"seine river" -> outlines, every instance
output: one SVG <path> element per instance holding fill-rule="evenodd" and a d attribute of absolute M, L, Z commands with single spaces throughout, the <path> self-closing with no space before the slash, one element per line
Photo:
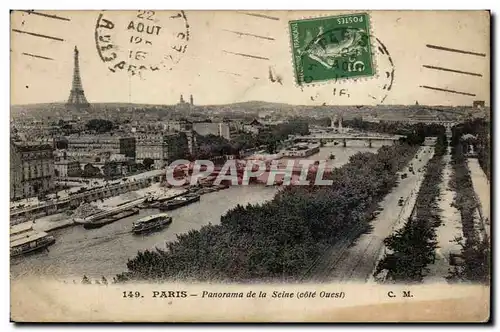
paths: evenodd
<path fill-rule="evenodd" d="M 140 214 L 124 219 L 98 229 L 86 230 L 81 226 L 74 226 L 50 232 L 56 239 L 56 243 L 49 247 L 49 251 L 17 258 L 11 260 L 11 277 L 31 274 L 73 278 L 79 281 L 84 274 L 92 278 L 111 277 L 126 270 L 127 259 L 134 257 L 139 250 L 151 249 L 155 247 L 164 248 L 166 242 L 174 241 L 177 235 L 193 229 L 198 229 L 207 224 L 219 224 L 221 216 L 238 204 L 258 204 L 272 199 L 278 188 L 259 185 L 251 186 L 234 186 L 222 191 L 207 194 L 202 196 L 200 202 L 172 211 L 173 223 L 161 231 L 146 235 L 135 235 L 130 232 L 132 224 L 137 218 L 160 212 L 155 209 L 149 209 L 141 210 Z M 308 158 L 315 160 L 326 160 L 332 152 L 337 157 L 331 162 L 338 167 L 348 162 L 349 157 L 359 152 L 377 152 L 378 144 L 371 148 L 366 147 L 364 142 L 350 142 L 348 147 L 323 147 L 319 153 Z"/>

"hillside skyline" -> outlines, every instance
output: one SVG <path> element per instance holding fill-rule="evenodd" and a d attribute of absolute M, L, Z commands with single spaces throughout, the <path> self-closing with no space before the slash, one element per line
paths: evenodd
<path fill-rule="evenodd" d="M 133 76 L 125 70 L 113 72 L 97 53 L 95 37 L 96 13 L 81 11 L 63 12 L 71 23 L 59 20 L 43 21 L 43 31 L 51 32 L 65 42 L 51 42 L 25 34 L 13 34 L 11 41 L 11 100 L 13 104 L 47 103 L 57 101 L 65 102 L 69 97 L 72 83 L 74 63 L 74 47 L 78 46 L 80 76 L 86 99 L 91 103 L 117 101 L 143 104 L 172 105 L 178 102 L 181 94 L 187 99 L 192 93 L 196 105 L 224 105 L 246 100 L 259 100 L 297 105 L 376 105 L 381 103 L 391 105 L 412 105 L 417 99 L 420 104 L 433 105 L 469 105 L 474 99 L 490 103 L 489 43 L 487 38 L 477 38 L 488 34 L 489 27 L 486 13 L 457 12 L 451 15 L 445 12 L 408 12 L 403 16 L 398 11 L 370 12 L 371 22 L 376 29 L 377 37 L 386 48 L 390 56 L 378 53 L 373 56 L 377 69 L 375 75 L 357 80 L 352 79 L 322 82 L 314 85 L 297 86 L 291 57 L 287 22 L 300 17 L 304 13 L 283 11 L 275 13 L 279 19 L 268 26 L 252 18 L 245 20 L 235 12 L 187 11 L 190 39 L 186 51 L 173 67 Z M 451 39 L 454 48 L 477 51 L 485 56 L 466 57 L 462 54 L 440 52 L 425 47 L 426 43 L 448 45 Z M 23 22 L 32 27 L 42 27 L 37 17 L 24 18 L 22 12 L 13 12 L 11 16 L 11 28 L 23 30 Z M 423 65 L 463 70 L 474 67 L 475 76 L 432 70 Z M 249 29 L 254 34 L 269 37 L 273 40 L 251 38 L 229 33 L 225 30 L 241 31 Z M 157 43 L 152 54 L 161 55 L 163 44 Z M 54 60 L 29 57 L 22 52 L 42 55 Z M 120 40 L 120 47 L 126 47 L 128 40 Z M 429 23 L 411 29 L 424 20 Z M 110 13 L 116 20 L 121 16 L 117 13 Z M 245 57 L 240 54 L 249 54 L 255 57 Z M 459 30 L 461 38 L 454 38 Z M 159 18 L 166 13 L 157 13 Z"/>
<path fill-rule="evenodd" d="M 374 105 L 372 104 L 332 104 L 320 105 L 284 103 L 261 100 L 250 100 L 232 103 L 212 104 L 194 104 L 194 107 L 220 107 L 241 106 L 239 107 L 247 106 L 252 108 L 261 107 L 341 107 L 354 107 L 358 106 L 367 107 L 391 107 L 395 106 L 406 107 L 418 106 L 425 107 L 445 107 L 449 108 L 458 107 L 472 107 L 472 104 L 454 105 L 430 104 L 396 104 L 398 103 L 390 104 L 386 103 Z M 145 103 L 135 103 L 116 101 L 106 101 L 102 102 L 91 102 L 90 105 L 102 105 L 139 106 L 156 106 L 171 107 L 176 106 L 179 104 Z M 36 103 L 16 104 L 11 104 L 10 107 L 37 107 L 53 105 L 64 106 L 66 102 L 64 101 L 57 101 L 53 102 Z M 489 104 L 485 103 L 485 107 L 490 108 Z M 258 103 L 262 105 L 254 105 Z"/>

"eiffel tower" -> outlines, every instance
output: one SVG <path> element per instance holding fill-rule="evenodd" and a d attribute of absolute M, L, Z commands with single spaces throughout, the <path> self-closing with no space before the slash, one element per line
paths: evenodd
<path fill-rule="evenodd" d="M 65 107 L 69 110 L 74 110 L 78 111 L 83 110 L 87 110 L 91 107 L 85 96 L 81 80 L 79 66 L 79 51 L 75 45 L 74 54 L 74 66 L 72 86 L 68 100 Z"/>

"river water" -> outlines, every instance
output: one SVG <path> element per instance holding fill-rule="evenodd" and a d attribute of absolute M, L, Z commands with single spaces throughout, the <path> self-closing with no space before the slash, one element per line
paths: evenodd
<path fill-rule="evenodd" d="M 80 281 L 84 274 L 92 278 L 111 277 L 126 270 L 127 260 L 135 256 L 139 250 L 158 248 L 164 248 L 166 242 L 174 241 L 177 235 L 193 229 L 198 229 L 207 224 L 218 224 L 222 215 L 239 204 L 258 204 L 272 199 L 277 191 L 277 187 L 267 187 L 263 185 L 251 185 L 249 186 L 234 186 L 224 190 L 203 195 L 199 202 L 178 209 L 170 212 L 173 218 L 172 224 L 160 231 L 145 235 L 135 235 L 131 233 L 132 222 L 141 217 L 157 213 L 157 209 L 147 209 L 141 210 L 139 215 L 132 216 L 115 222 L 98 229 L 87 230 L 80 226 L 74 226 L 50 232 L 56 239 L 56 243 L 49 247 L 49 251 L 11 259 L 11 277 L 31 274 L 73 278 Z M 336 168 L 348 162 L 349 157 L 359 152 L 376 152 L 379 146 L 374 144 L 373 148 L 368 148 L 364 142 L 349 142 L 349 146 L 345 148 L 337 146 L 322 147 L 319 153 L 308 158 L 315 160 L 327 160 L 332 152 L 337 157 L 331 161 Z"/>

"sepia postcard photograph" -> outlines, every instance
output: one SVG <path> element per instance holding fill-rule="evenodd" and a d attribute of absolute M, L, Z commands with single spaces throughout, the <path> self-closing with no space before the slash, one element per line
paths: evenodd
<path fill-rule="evenodd" d="M 492 248 L 491 217 L 492 132 L 490 10 L 328 10 L 136 10 L 10 10 L 10 155 L 10 320 L 15 323 L 200 322 L 270 323 L 289 322 L 367 323 L 400 322 L 488 322 L 491 318 Z"/>

